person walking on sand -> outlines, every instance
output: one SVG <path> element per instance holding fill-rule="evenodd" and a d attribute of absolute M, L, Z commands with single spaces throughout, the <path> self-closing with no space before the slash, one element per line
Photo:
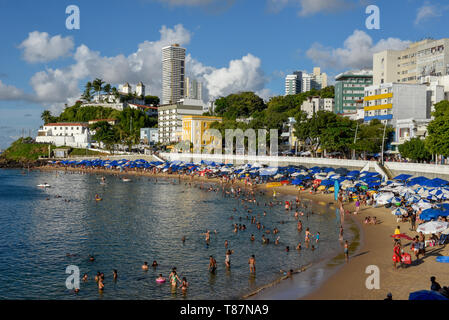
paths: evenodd
<path fill-rule="evenodd" d="M 355 202 L 356 211 L 354 213 L 355 215 L 359 213 L 360 207 L 360 201 L 358 196 L 356 203 Z"/>
<path fill-rule="evenodd" d="M 394 246 L 393 253 L 394 251 L 393 258 L 393 262 L 395 271 L 397 268 L 397 263 L 400 263 L 401 268 L 402 267 L 401 254 L 401 247 L 399 242 L 396 242 Z"/>
<path fill-rule="evenodd" d="M 349 261 L 349 245 L 347 240 L 346 239 L 344 246 L 344 251 L 346 263 L 350 262 Z"/>
<path fill-rule="evenodd" d="M 339 241 L 343 241 L 343 236 L 344 230 L 342 224 L 340 227 L 339 237 Z"/>
<path fill-rule="evenodd" d="M 255 256 L 253 255 L 249 258 L 248 265 L 249 263 L 250 273 L 255 273 L 256 271 L 256 267 L 255 263 L 256 265 Z"/>

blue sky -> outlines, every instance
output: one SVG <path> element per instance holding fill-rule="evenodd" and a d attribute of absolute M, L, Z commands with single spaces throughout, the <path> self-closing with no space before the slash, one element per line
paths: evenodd
<path fill-rule="evenodd" d="M 370 66 L 371 52 L 389 48 L 395 49 L 426 37 L 441 38 L 448 37 L 448 1 L 402 0 L 258 0 L 140 0 L 118 1 L 114 0 L 84 1 L 14 1 L 0 0 L 0 40 L 2 45 L 0 51 L 0 148 L 6 148 L 23 130 L 36 130 L 41 123 L 40 113 L 47 108 L 56 113 L 75 100 L 86 81 L 98 76 L 115 85 L 125 82 L 135 83 L 141 80 L 148 86 L 150 94 L 160 95 L 160 47 L 175 40 L 182 44 L 190 55 L 187 72 L 203 81 L 211 98 L 243 90 L 253 90 L 265 98 L 283 94 L 284 75 L 295 70 L 311 70 L 315 66 L 320 66 L 331 78 L 342 71 Z M 366 15 L 365 10 L 368 5 L 377 5 L 380 10 L 380 30 L 368 30 L 365 26 Z M 65 24 L 67 16 L 65 12 L 67 5 L 77 5 L 80 10 L 80 30 L 67 30 Z"/>

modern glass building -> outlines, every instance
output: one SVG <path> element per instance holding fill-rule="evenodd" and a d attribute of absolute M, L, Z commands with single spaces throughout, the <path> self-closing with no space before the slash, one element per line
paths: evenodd
<path fill-rule="evenodd" d="M 357 105 L 363 100 L 364 96 L 365 87 L 373 85 L 373 74 L 371 70 L 362 70 L 360 71 L 351 71 L 340 74 L 336 76 L 335 91 L 335 113 L 357 113 Z"/>

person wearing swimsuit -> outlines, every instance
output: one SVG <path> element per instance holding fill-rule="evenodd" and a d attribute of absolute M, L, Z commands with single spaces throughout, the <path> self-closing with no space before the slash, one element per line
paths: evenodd
<path fill-rule="evenodd" d="M 169 278 L 171 285 L 176 287 L 177 283 L 177 281 L 181 282 L 176 272 L 176 268 L 173 268 L 171 274 L 170 272 Z"/>
<path fill-rule="evenodd" d="M 212 257 L 214 256 L 210 256 L 209 269 L 210 273 L 215 273 L 216 269 L 216 260 Z"/>
<path fill-rule="evenodd" d="M 231 264 L 230 257 L 230 255 L 234 253 L 234 251 L 232 250 L 227 250 L 226 254 L 225 263 L 225 264 L 227 268 L 230 268 Z"/>

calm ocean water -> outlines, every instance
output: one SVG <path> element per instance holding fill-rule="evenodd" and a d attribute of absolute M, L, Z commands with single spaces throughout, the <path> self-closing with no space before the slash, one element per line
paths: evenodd
<path fill-rule="evenodd" d="M 34 171 L 24 174 L 19 170 L 0 170 L 0 299 L 228 299 L 237 298 L 280 277 L 280 269 L 296 269 L 312 262 L 316 263 L 341 251 L 338 239 L 339 223 L 336 212 L 323 204 L 312 204 L 313 215 L 301 217 L 304 228 L 309 227 L 312 233 L 320 232 L 320 240 L 315 251 L 305 248 L 299 253 L 294 249 L 300 240 L 304 245 L 304 231 L 298 234 L 293 213 L 287 214 L 281 205 L 271 209 L 263 205 L 272 198 L 258 195 L 259 206 L 247 204 L 253 211 L 253 215 L 260 214 L 262 223 L 271 230 L 276 227 L 281 231 L 277 236 L 269 235 L 270 245 L 261 245 L 262 232 L 246 220 L 247 213 L 238 200 L 223 197 L 222 192 L 209 192 L 186 186 L 184 182 L 174 185 L 171 180 L 149 181 L 148 177 L 132 178 L 132 182 L 121 182 L 118 177 L 106 176 L 107 184 L 101 186 L 99 176 L 93 175 Z M 172 292 L 168 284 L 158 285 L 154 280 L 160 272 L 166 277 L 175 265 L 181 278 L 186 276 L 190 286 L 185 296 L 180 290 Z M 66 268 L 70 265 L 77 265 L 82 273 L 90 276 L 87 283 L 81 282 L 81 291 L 77 294 L 65 288 Z M 105 273 L 105 291 L 100 295 L 93 279 L 98 270 Z M 235 252 L 231 257 L 232 266 L 230 272 L 225 269 L 225 239 Z M 248 259 L 253 253 L 256 257 L 257 276 L 250 276 L 248 266 Z M 218 270 L 214 276 L 208 272 L 209 255 L 216 257 Z M 145 260 L 150 264 L 156 259 L 160 266 L 145 272 L 140 269 Z M 212 233 L 210 246 L 206 247 L 203 234 L 207 230 L 217 230 L 217 234 Z M 233 222 L 247 225 L 247 231 L 233 232 Z M 44 190 L 37 187 L 41 183 L 49 183 L 52 187 Z M 118 269 L 118 280 L 113 282 L 112 269 Z M 97 203 L 94 198 L 98 192 L 104 200 Z M 280 235 L 280 245 L 274 245 L 274 239 Z M 97 259 L 93 262 L 88 261 L 90 253 Z M 279 200 L 295 200 L 292 196 L 285 198 L 281 196 Z M 256 241 L 250 242 L 251 233 L 255 235 Z M 183 244 L 181 239 L 184 234 L 188 240 Z M 285 246 L 290 246 L 290 252 L 285 252 Z M 262 216 L 265 209 L 268 216 Z M 237 207 L 237 214 L 232 211 Z"/>

